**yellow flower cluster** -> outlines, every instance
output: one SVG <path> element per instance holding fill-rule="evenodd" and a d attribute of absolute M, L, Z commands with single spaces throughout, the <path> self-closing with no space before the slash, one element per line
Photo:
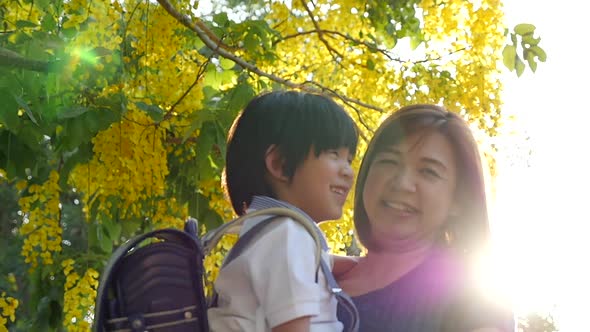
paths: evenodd
<path fill-rule="evenodd" d="M 212 179 L 202 180 L 200 183 L 200 191 L 203 195 L 209 199 L 209 207 L 214 211 L 221 216 L 223 221 L 226 222 L 231 220 L 235 218 L 236 216 L 230 203 L 228 199 L 226 199 L 223 193 L 220 178 L 214 178 Z"/>
<path fill-rule="evenodd" d="M 212 290 L 213 283 L 217 277 L 224 258 L 227 253 L 233 246 L 237 242 L 238 236 L 234 234 L 228 234 L 223 237 L 209 255 L 206 256 L 204 260 L 204 265 L 206 273 L 205 278 L 206 293 L 209 294 Z"/>
<path fill-rule="evenodd" d="M 91 268 L 87 269 L 82 277 L 76 272 L 74 266 L 76 262 L 72 259 L 67 259 L 61 263 L 66 278 L 66 282 L 64 286 L 64 313 L 63 326 L 68 331 L 81 331 L 85 332 L 90 331 L 91 325 L 91 320 L 94 310 L 94 304 L 96 299 L 99 280 L 99 273 L 95 270 Z"/>
<path fill-rule="evenodd" d="M 428 44 L 428 52 L 431 57 L 442 57 L 443 61 L 441 68 L 448 70 L 453 77 L 451 89 L 439 89 L 441 82 L 434 84 L 427 80 L 422 82 L 434 90 L 439 91 L 439 96 L 445 96 L 445 105 L 455 111 L 461 111 L 466 110 L 470 121 L 477 120 L 479 126 L 491 135 L 495 134 L 495 128 L 499 123 L 501 102 L 500 95 L 501 90 L 500 71 L 498 64 L 501 57 L 502 46 L 505 41 L 503 32 L 505 28 L 503 20 L 502 2 L 498 0 L 484 0 L 477 2 L 467 2 L 459 0 L 445 1 L 444 6 L 434 0 L 424 0 L 421 4 L 424 14 L 424 27 L 423 32 L 426 39 L 431 40 Z M 428 78 L 428 72 L 432 68 L 424 68 L 418 75 Z"/>
<path fill-rule="evenodd" d="M 125 92 L 131 103 L 139 101 L 161 105 L 167 112 L 174 104 L 173 116 L 160 125 L 165 128 L 179 131 L 174 133 L 176 137 L 183 137 L 184 132 L 190 124 L 189 115 L 202 109 L 202 82 L 197 83 L 183 99 L 182 97 L 195 81 L 201 65 L 206 59 L 198 53 L 197 48 L 193 45 L 194 40 L 183 34 L 175 33 L 186 28 L 159 6 L 149 2 L 138 3 L 134 12 L 129 11 L 125 13 L 125 20 L 129 22 L 126 30 L 127 36 L 132 36 L 130 45 L 139 61 L 137 66 L 129 66 L 129 79 L 126 83 Z M 126 57 L 125 61 L 131 60 Z"/>
<path fill-rule="evenodd" d="M 184 222 L 188 216 L 188 208 L 187 204 L 179 205 L 175 197 L 160 199 L 155 203 L 155 213 L 152 219 L 153 224 L 155 228 L 170 228 L 183 229 L 184 225 Z"/>
<path fill-rule="evenodd" d="M 12 31 L 17 30 L 16 22 L 21 21 L 28 21 L 34 23 L 40 23 L 44 13 L 36 6 L 35 2 L 31 2 L 26 0 L 14 0 L 8 10 L 3 11 L 3 22 L 5 31 Z M 28 27 L 23 29 L 17 29 L 31 37 L 33 31 L 39 29 L 35 27 Z M 16 39 L 19 37 L 18 34 L 11 34 L 8 39 L 10 42 L 15 43 Z"/>
<path fill-rule="evenodd" d="M 164 196 L 165 187 L 165 178 L 168 173 L 166 153 L 162 141 L 164 130 L 153 125 L 151 120 L 145 113 L 135 110 L 127 113 L 124 120 L 97 134 L 93 139 L 93 146 L 94 156 L 88 164 L 78 166 L 72 173 L 70 179 L 73 186 L 85 193 L 87 197 L 94 197 L 85 204 L 91 206 L 98 203 L 98 212 L 108 218 L 112 218 L 114 210 L 118 209 L 120 218 L 134 217 L 144 215 L 143 209 L 151 207 L 148 202 L 148 198 Z M 109 198 L 117 197 L 121 204 L 115 207 Z"/>
<path fill-rule="evenodd" d="M 224 197 L 221 187 L 220 178 L 201 181 L 200 184 L 200 192 L 209 199 L 209 207 L 222 217 L 223 222 L 228 222 L 236 217 L 228 200 L 224 198 Z M 204 260 L 204 265 L 206 273 L 206 292 L 210 292 L 213 283 L 216 279 L 224 258 L 227 253 L 233 246 L 238 239 L 237 235 L 225 235 L 220 241 L 217 246 Z M 207 231 L 203 224 L 201 231 L 203 234 Z"/>
<path fill-rule="evenodd" d="M 33 184 L 28 187 L 29 196 L 20 197 L 19 204 L 25 215 L 24 221 L 19 233 L 25 237 L 21 253 L 25 258 L 25 262 L 31 264 L 31 268 L 35 268 L 40 260 L 44 265 L 49 265 L 53 264 L 53 255 L 61 251 L 62 231 L 59 223 L 60 211 L 60 199 L 59 201 L 60 190 L 58 182 L 59 178 L 59 174 L 55 171 L 51 171 L 48 180 L 41 185 Z"/>
<path fill-rule="evenodd" d="M 342 218 L 337 221 L 329 221 L 321 223 L 320 226 L 326 237 L 331 253 L 335 254 L 346 255 L 346 249 L 352 242 L 354 231 L 354 227 L 352 215 L 352 209 L 345 209 Z"/>
<path fill-rule="evenodd" d="M 17 299 L 7 296 L 5 292 L 2 292 L 0 299 L 0 332 L 8 332 L 7 325 L 9 319 L 11 322 L 15 322 L 15 318 L 16 310 L 19 306 L 19 302 Z"/>

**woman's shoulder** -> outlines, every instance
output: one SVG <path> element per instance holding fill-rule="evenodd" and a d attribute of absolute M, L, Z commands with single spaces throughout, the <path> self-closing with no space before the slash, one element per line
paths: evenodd
<path fill-rule="evenodd" d="M 482 328 L 497 328 L 503 331 L 514 331 L 514 316 L 510 306 L 500 301 L 492 294 L 479 282 L 478 273 L 474 266 L 469 264 L 468 258 L 461 256 L 456 253 L 451 252 L 443 259 L 444 263 L 448 269 L 447 275 L 451 275 L 454 281 L 452 291 L 448 295 L 447 304 L 445 308 L 443 319 L 445 327 L 444 331 L 470 331 Z"/>

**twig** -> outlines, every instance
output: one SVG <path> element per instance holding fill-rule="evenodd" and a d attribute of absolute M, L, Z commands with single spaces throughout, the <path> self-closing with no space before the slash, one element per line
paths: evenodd
<path fill-rule="evenodd" d="M 295 89 L 311 92 L 316 92 L 318 91 L 305 86 L 310 82 L 297 83 L 260 70 L 257 66 L 228 51 L 224 48 L 220 48 L 216 42 L 210 38 L 208 33 L 204 29 L 205 27 L 199 25 L 193 24 L 189 17 L 180 13 L 172 6 L 168 0 L 157 0 L 160 4 L 167 12 L 181 23 L 196 33 L 198 36 L 212 51 L 225 58 L 233 61 L 245 69 L 259 76 L 267 78 L 282 85 Z M 338 94 L 331 94 L 335 97 L 344 101 L 374 110 L 382 113 L 385 112 L 382 108 L 365 103 L 357 99 Z M 325 89 L 324 90 L 329 91 L 329 89 Z"/>
<path fill-rule="evenodd" d="M 324 37 L 323 32 L 323 31 L 320 27 L 318 22 L 316 21 L 312 12 L 309 8 L 306 3 L 306 0 L 301 0 L 301 3 L 304 8 L 308 14 L 314 26 L 317 33 L 318 37 L 320 40 L 326 47 L 336 63 L 340 64 L 338 57 L 341 59 L 344 59 L 344 56 L 332 47 Z M 333 55 L 336 54 L 337 56 Z"/>
<path fill-rule="evenodd" d="M 210 61 L 209 57 L 204 63 L 200 65 L 199 70 L 196 77 L 194 81 L 191 85 L 183 94 L 171 107 L 165 114 L 160 122 L 166 121 L 167 120 L 171 117 L 173 112 L 175 108 L 190 92 L 193 88 L 197 85 L 205 71 L 207 65 Z"/>
<path fill-rule="evenodd" d="M 362 116 L 362 112 L 355 106 L 349 102 L 345 100 L 340 98 L 340 100 L 349 107 L 353 109 L 356 113 L 360 123 L 362 124 L 364 128 L 368 130 L 369 132 L 373 132 L 375 130 L 368 125 L 367 125 Z M 315 82 L 309 82 L 309 84 L 311 84 L 315 85 L 319 87 L 324 91 L 329 91 L 331 95 L 339 96 L 341 95 L 337 93 L 333 90 L 329 88 L 323 86 Z M 369 139 L 361 132 L 359 132 L 359 134 L 364 141 L 369 142 Z"/>

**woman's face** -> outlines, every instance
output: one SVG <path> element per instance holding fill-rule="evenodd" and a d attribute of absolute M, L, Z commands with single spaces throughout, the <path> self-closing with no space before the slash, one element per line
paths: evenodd
<path fill-rule="evenodd" d="M 371 228 L 371 238 L 374 244 L 381 248 L 398 245 L 403 247 L 434 243 L 440 235 L 441 226 L 446 222 L 449 216 L 455 213 L 454 200 L 457 179 L 455 156 L 451 145 L 447 138 L 438 132 L 421 132 L 410 136 L 399 144 L 391 145 L 376 153 L 369 169 L 363 190 L 363 202 Z"/>

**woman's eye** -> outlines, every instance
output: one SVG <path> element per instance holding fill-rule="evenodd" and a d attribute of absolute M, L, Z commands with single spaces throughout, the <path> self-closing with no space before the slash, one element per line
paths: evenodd
<path fill-rule="evenodd" d="M 393 165 L 397 165 L 398 163 L 398 161 L 394 159 L 386 158 L 381 158 L 383 159 L 378 159 L 377 162 L 381 164 Z"/>
<path fill-rule="evenodd" d="M 432 177 L 441 178 L 441 177 L 438 172 L 433 169 L 429 168 L 425 168 L 421 170 L 422 173 Z"/>

